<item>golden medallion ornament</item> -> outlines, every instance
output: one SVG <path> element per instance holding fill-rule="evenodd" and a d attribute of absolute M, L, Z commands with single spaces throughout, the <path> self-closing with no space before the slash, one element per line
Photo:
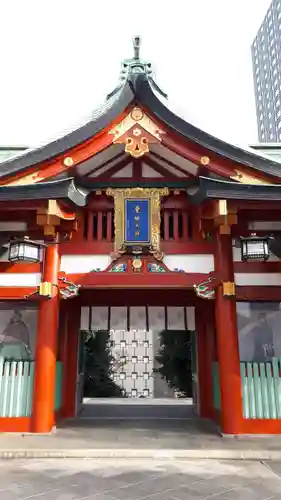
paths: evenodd
<path fill-rule="evenodd" d="M 210 164 L 210 158 L 207 156 L 202 156 L 200 161 L 203 166 L 206 166 Z"/>
<path fill-rule="evenodd" d="M 140 272 L 143 264 L 142 265 L 142 261 L 139 257 L 135 258 L 132 262 L 132 266 L 134 271 L 136 272 Z"/>
<path fill-rule="evenodd" d="M 66 157 L 63 159 L 63 163 L 66 167 L 70 167 L 74 165 L 74 161 L 72 157 Z"/>

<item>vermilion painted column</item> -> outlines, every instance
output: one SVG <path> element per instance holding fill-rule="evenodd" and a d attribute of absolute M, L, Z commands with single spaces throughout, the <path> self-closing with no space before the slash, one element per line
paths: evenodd
<path fill-rule="evenodd" d="M 35 362 L 35 374 L 33 400 L 32 425 L 32 431 L 38 433 L 43 433 L 48 432 L 52 429 L 54 422 L 54 398 L 55 390 L 56 360 L 58 337 L 59 303 L 59 294 L 57 286 L 60 259 L 57 244 L 50 244 L 45 251 L 45 255 L 42 282 L 50 282 L 54 285 L 51 290 L 53 294 L 51 299 L 43 299 L 39 304 Z"/>
<path fill-rule="evenodd" d="M 214 360 L 214 341 L 213 337 L 214 333 L 214 318 L 212 313 L 213 303 L 202 299 L 196 307 L 196 330 L 198 341 L 198 368 L 199 388 L 200 410 L 200 416 L 203 418 L 207 418 L 211 419 L 214 417 L 213 406 L 212 374 L 212 364 Z"/>
<path fill-rule="evenodd" d="M 64 365 L 64 370 L 63 401 L 63 418 L 70 418 L 75 416 L 76 406 L 77 375 L 77 370 L 79 350 L 79 340 L 80 318 L 80 306 L 78 298 L 70 299 L 67 309 L 67 342 L 66 357 Z"/>
<path fill-rule="evenodd" d="M 219 370 L 221 397 L 221 422 L 222 432 L 228 434 L 237 434 L 241 432 L 242 416 L 242 403 L 238 338 L 236 314 L 236 303 L 234 299 L 224 297 L 222 284 L 220 284 L 217 290 L 216 297 L 216 329 Z M 217 232 L 216 237 L 215 269 L 219 276 L 222 282 L 234 282 L 234 278 L 232 248 L 232 240 L 231 235 L 222 235 Z"/>

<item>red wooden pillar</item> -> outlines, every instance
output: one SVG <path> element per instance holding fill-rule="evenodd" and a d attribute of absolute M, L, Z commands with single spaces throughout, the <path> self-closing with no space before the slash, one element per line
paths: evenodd
<path fill-rule="evenodd" d="M 221 282 L 217 288 L 216 297 L 216 323 L 217 345 L 219 369 L 221 400 L 221 424 L 222 432 L 228 434 L 237 434 L 241 432 L 242 416 L 242 403 L 238 338 L 236 311 L 236 301 L 223 295 L 223 286 Z M 234 282 L 234 277 L 232 247 L 232 239 L 231 235 L 219 234 L 218 230 L 216 233 L 216 244 L 215 269 L 222 283 L 223 282 Z"/>
<path fill-rule="evenodd" d="M 52 298 L 43 300 L 39 304 L 35 362 L 35 374 L 33 400 L 32 423 L 32 431 L 38 433 L 43 433 L 48 432 L 52 429 L 54 422 L 54 402 L 56 367 L 56 359 L 58 339 L 59 299 L 59 294 L 57 286 L 60 258 L 57 244 L 51 244 L 46 248 L 45 255 L 42 282 L 48 282 L 52 283 Z"/>
<path fill-rule="evenodd" d="M 78 299 L 71 299 L 67 305 L 67 313 L 66 330 L 67 340 L 65 348 L 64 363 L 64 372 L 63 395 L 63 418 L 71 418 L 75 416 L 76 406 L 77 375 L 78 356 L 79 344 L 80 314 L 81 308 Z"/>
<path fill-rule="evenodd" d="M 199 388 L 200 410 L 200 417 L 205 418 L 214 419 L 213 402 L 212 373 L 212 364 L 214 360 L 214 329 L 213 304 L 202 299 L 196 307 L 196 332 L 198 340 L 197 349 L 198 347 L 198 368 Z"/>

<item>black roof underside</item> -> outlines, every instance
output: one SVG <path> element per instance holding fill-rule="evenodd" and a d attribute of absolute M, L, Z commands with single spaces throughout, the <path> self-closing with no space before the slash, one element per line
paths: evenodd
<path fill-rule="evenodd" d="M 76 186 L 73 178 L 68 179 L 38 183 L 30 185 L 0 186 L 0 202 L 7 201 L 19 201 L 56 199 L 67 201 L 72 205 L 82 207 L 86 205 L 88 192 L 83 188 Z"/>
<path fill-rule="evenodd" d="M 191 201 L 195 204 L 199 204 L 208 199 L 218 199 L 264 201 L 281 201 L 281 184 L 268 184 L 270 185 L 263 184 L 255 185 L 245 184 L 208 178 L 201 176 L 194 181 L 194 185 L 186 189 L 187 193 Z"/>
<path fill-rule="evenodd" d="M 281 164 L 251 151 L 243 149 L 220 140 L 192 125 L 173 113 L 169 108 L 164 105 L 160 97 L 166 97 L 152 77 L 151 64 L 141 60 L 139 56 L 139 50 L 135 51 L 135 57 L 124 61 L 119 85 L 107 98 L 104 104 L 94 112 L 90 121 L 72 132 L 50 143 L 4 162 L 0 163 L 0 178 L 22 172 L 27 168 L 53 158 L 64 153 L 94 136 L 110 124 L 114 120 L 131 104 L 136 103 L 150 109 L 152 113 L 172 130 L 192 141 L 221 156 L 276 177 L 281 177 Z"/>

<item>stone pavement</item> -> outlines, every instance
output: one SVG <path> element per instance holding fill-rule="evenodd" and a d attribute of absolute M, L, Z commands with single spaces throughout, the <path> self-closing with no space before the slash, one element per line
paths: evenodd
<path fill-rule="evenodd" d="M 172 459 L 181 458 L 190 459 L 199 458 L 261 460 L 281 460 L 281 437 L 253 438 L 246 437 L 226 438 L 221 437 L 212 423 L 197 419 L 163 420 L 107 420 L 77 419 L 66 423 L 49 435 L 32 435 L 0 434 L 0 458 L 90 458 L 167 458 Z"/>
<path fill-rule="evenodd" d="M 34 499 L 51 500 L 183 500 L 279 500 L 281 495 L 281 477 L 269 465 L 258 462 L 197 461 L 116 460 L 69 459 L 65 460 L 53 459 L 46 460 L 15 460 L 0 462 L 0 500 L 30 500 Z M 280 469 L 280 463 L 273 465 Z"/>

